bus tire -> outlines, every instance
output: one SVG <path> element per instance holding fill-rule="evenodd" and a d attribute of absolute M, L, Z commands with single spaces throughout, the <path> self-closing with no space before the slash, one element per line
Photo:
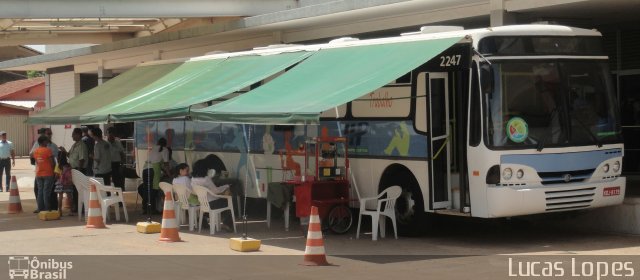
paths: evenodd
<path fill-rule="evenodd" d="M 227 171 L 226 167 L 224 163 L 217 155 L 213 154 L 210 154 L 201 160 L 204 160 L 208 169 L 215 169 L 217 173 L 217 174 L 221 174 L 222 171 Z"/>
<path fill-rule="evenodd" d="M 426 230 L 426 215 L 424 208 L 423 197 L 417 181 L 410 171 L 407 170 L 394 174 L 392 179 L 382 180 L 379 193 L 394 185 L 398 185 L 402 187 L 402 192 L 400 196 L 396 201 L 395 208 L 398 231 L 398 234 L 402 236 L 419 236 L 424 234 Z M 387 225 L 391 225 L 391 223 L 387 223 Z"/>

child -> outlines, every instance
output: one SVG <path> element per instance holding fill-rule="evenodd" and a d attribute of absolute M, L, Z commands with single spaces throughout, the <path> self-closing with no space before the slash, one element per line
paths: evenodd
<path fill-rule="evenodd" d="M 176 173 L 175 171 L 176 177 L 173 179 L 172 184 L 178 184 L 186 186 L 189 191 L 192 192 L 191 182 L 191 180 L 189 177 L 189 167 L 190 166 L 185 163 L 181 163 L 176 166 Z M 199 202 L 197 196 L 193 193 L 191 193 L 191 194 L 188 199 L 189 204 L 194 205 L 199 205 Z"/>
<path fill-rule="evenodd" d="M 73 201 L 73 191 L 74 187 L 72 179 L 71 167 L 67 160 L 66 152 L 62 151 L 59 151 L 58 156 L 58 164 L 55 171 L 57 176 L 55 191 L 58 195 L 58 211 L 62 214 L 62 202 L 64 193 L 67 193 L 67 198 L 69 201 Z M 68 216 L 73 216 L 72 211 Z"/>

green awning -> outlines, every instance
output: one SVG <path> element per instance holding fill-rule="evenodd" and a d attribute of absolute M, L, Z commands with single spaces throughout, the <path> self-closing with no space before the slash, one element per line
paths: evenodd
<path fill-rule="evenodd" d="M 96 115 L 90 113 L 93 111 L 119 100 L 159 79 L 181 65 L 179 63 L 158 65 L 139 66 L 116 77 L 99 86 L 92 89 L 49 109 L 28 118 L 27 122 L 33 124 L 78 124 L 101 123 L 106 122 L 108 118 L 108 114 Z"/>
<path fill-rule="evenodd" d="M 100 115 L 108 114 L 110 121 L 124 122 L 129 121 L 183 117 L 188 115 L 191 106 L 216 99 L 240 90 L 279 72 L 309 56 L 310 52 L 298 52 L 284 53 L 268 55 L 257 55 L 241 56 L 218 59 L 188 61 L 179 66 L 170 73 L 160 78 L 156 81 L 118 101 L 96 110 L 91 114 Z"/>
<path fill-rule="evenodd" d="M 377 89 L 428 61 L 463 38 L 452 38 L 382 44 L 321 49 L 301 63 L 265 85 L 233 99 L 202 109 L 192 110 L 191 115 L 193 120 L 246 123 L 293 123 L 318 121 L 320 113 L 329 109 L 351 101 Z"/>

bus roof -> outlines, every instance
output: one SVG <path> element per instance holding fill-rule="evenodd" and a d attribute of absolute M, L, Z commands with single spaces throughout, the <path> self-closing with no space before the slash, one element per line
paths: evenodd
<path fill-rule="evenodd" d="M 223 59 L 231 57 L 261 55 L 270 55 L 291 52 L 296 52 L 305 51 L 312 52 L 322 49 L 339 48 L 359 46 L 396 43 L 458 37 L 461 38 L 461 42 L 471 42 L 475 48 L 478 42 L 483 38 L 491 36 L 515 36 L 519 35 L 532 36 L 602 36 L 599 31 L 558 25 L 536 24 L 529 24 L 527 25 L 515 25 L 464 30 L 429 33 L 424 33 L 420 32 L 408 33 L 401 36 L 361 40 L 349 37 L 333 40 L 327 43 L 311 45 L 300 45 L 282 44 L 256 48 L 252 50 L 230 53 L 222 52 L 196 57 L 179 59 L 155 61 L 139 64 L 141 66 L 204 60 Z"/>

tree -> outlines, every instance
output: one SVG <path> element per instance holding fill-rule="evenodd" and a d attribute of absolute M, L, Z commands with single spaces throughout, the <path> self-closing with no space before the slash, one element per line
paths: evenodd
<path fill-rule="evenodd" d="M 41 77 L 45 75 L 46 74 L 42 71 L 31 70 L 27 71 L 27 77 L 30 78 Z"/>

